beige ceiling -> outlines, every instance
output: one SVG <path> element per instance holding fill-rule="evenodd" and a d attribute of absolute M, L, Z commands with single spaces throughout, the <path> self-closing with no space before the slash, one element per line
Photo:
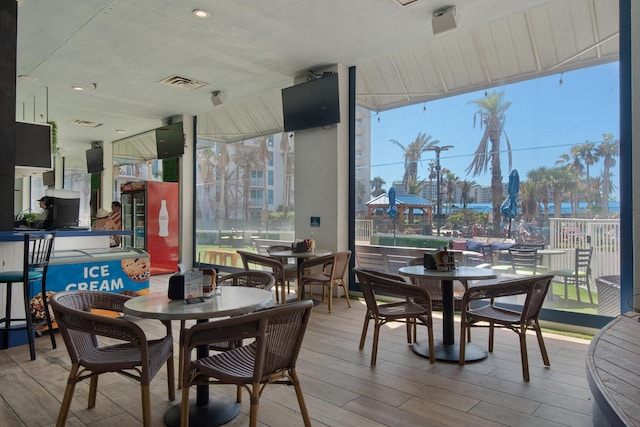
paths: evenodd
<path fill-rule="evenodd" d="M 141 134 L 149 145 L 145 132 L 160 126 L 165 118 L 186 114 L 199 116 L 199 133 L 211 140 L 230 141 L 282 130 L 280 89 L 292 85 L 296 77 L 335 64 L 357 67 L 357 102 L 378 111 L 610 61 L 618 59 L 618 0 L 456 0 L 457 29 L 433 36 L 431 24 L 433 12 L 451 3 L 439 0 L 420 0 L 404 8 L 393 0 L 275 0 L 264 1 L 212 0 L 23 0 L 18 7 L 18 75 L 30 77 L 18 77 L 16 115 L 19 120 L 55 120 L 58 124 L 60 141 L 65 156 L 82 155 L 92 140 L 110 142 Z M 174 75 L 203 83 L 199 89 L 187 84 L 169 86 L 158 83 Z M 212 15 L 203 21 L 195 18 L 191 12 L 197 8 L 207 9 Z M 214 107 L 210 100 L 212 91 L 220 90 L 224 105 Z M 84 91 L 74 91 L 71 86 L 82 86 Z"/>

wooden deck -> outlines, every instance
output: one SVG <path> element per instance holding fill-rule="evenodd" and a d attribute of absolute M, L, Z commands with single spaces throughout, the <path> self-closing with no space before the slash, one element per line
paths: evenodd
<path fill-rule="evenodd" d="M 328 314 L 324 304 L 315 308 L 299 359 L 298 370 L 310 415 L 315 426 L 592 426 L 592 396 L 586 378 L 585 363 L 588 341 L 544 333 L 552 367 L 544 368 L 534 336 L 529 337 L 530 383 L 522 382 L 518 337 L 511 331 L 500 331 L 496 334 L 495 351 L 486 360 L 461 367 L 456 364 L 440 363 L 430 364 L 427 360 L 414 354 L 406 343 L 404 324 L 392 324 L 381 330 L 377 366 L 373 370 L 369 366 L 372 326 L 364 350 L 357 350 L 365 309 L 362 301 L 352 300 L 353 308 L 349 309 L 344 298 L 335 298 L 333 314 Z M 27 346 L 0 350 L 0 423 L 3 427 L 26 426 L 51 426 L 55 424 L 70 364 L 62 339 L 58 334 L 58 350 L 51 350 L 47 336 L 36 339 L 38 351 L 36 361 L 30 362 Z M 76 389 L 67 426 L 124 427 L 141 425 L 140 394 L 138 383 L 114 374 L 100 379 L 97 403 L 95 409 L 86 409 L 88 384 L 80 384 Z M 276 427 L 301 426 L 302 421 L 293 389 L 268 386 L 260 402 L 259 425 Z M 162 414 L 174 403 L 167 400 L 164 368 L 151 383 L 154 426 L 162 426 Z M 244 394 L 240 416 L 226 425 L 233 426 L 248 426 L 248 395 Z M 159 323 L 145 320 L 140 323 L 151 336 L 163 331 Z M 166 290 L 167 276 L 153 276 L 152 289 Z M 211 393 L 235 397 L 235 387 L 213 387 Z M 476 331 L 473 336 L 476 343 L 487 345 L 486 331 Z M 436 318 L 436 338 L 441 332 L 441 322 Z"/>

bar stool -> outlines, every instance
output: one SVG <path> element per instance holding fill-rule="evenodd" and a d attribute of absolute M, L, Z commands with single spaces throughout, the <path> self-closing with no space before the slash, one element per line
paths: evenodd
<path fill-rule="evenodd" d="M 10 271 L 0 272 L 0 284 L 5 284 L 5 302 L 6 306 L 5 317 L 0 320 L 1 325 L 0 330 L 5 332 L 4 340 L 5 348 L 8 347 L 10 334 L 15 331 L 26 330 L 28 335 L 28 340 L 31 360 L 35 360 L 34 326 L 32 318 L 32 312 L 30 304 L 30 296 L 31 284 L 36 281 L 41 281 L 41 292 L 46 324 L 50 335 L 53 349 L 57 347 L 50 313 L 46 295 L 46 276 L 50 257 L 54 241 L 55 233 L 48 233 L 44 234 L 24 234 L 23 270 L 17 271 Z M 24 317 L 12 317 L 12 285 L 22 283 L 23 293 L 23 302 L 25 313 Z M 26 322 L 18 325 L 12 325 L 12 322 Z"/>

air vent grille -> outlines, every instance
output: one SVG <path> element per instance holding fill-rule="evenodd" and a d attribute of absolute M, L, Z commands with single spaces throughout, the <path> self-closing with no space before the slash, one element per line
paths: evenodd
<path fill-rule="evenodd" d="M 82 120 L 75 120 L 69 123 L 73 125 L 87 127 L 96 128 L 102 125 L 102 123 L 93 122 Z"/>
<path fill-rule="evenodd" d="M 192 91 L 208 85 L 209 84 L 189 78 L 176 75 L 174 75 L 161 80 L 159 83 L 164 85 L 178 88 L 184 90 L 188 91 Z"/>

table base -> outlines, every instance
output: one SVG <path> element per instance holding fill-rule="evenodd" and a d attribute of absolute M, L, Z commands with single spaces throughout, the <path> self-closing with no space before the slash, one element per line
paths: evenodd
<path fill-rule="evenodd" d="M 440 341 L 441 342 L 436 342 L 435 352 L 437 361 L 452 362 L 459 363 L 459 343 L 457 342 L 453 344 L 446 345 Z M 483 348 L 472 343 L 467 343 L 465 347 L 465 362 L 472 362 L 482 360 L 488 357 L 488 352 Z M 429 351 L 428 342 L 424 342 L 417 342 L 411 345 L 413 352 L 420 355 L 429 358 Z"/>
<path fill-rule="evenodd" d="M 196 404 L 194 399 L 191 400 L 189 411 L 189 426 L 219 426 L 225 424 L 235 418 L 238 414 L 240 410 L 240 404 L 229 398 L 212 398 L 207 405 L 201 406 Z M 173 427 L 180 427 L 181 404 L 177 404 L 170 408 L 165 414 L 163 420 L 166 426 Z"/>

